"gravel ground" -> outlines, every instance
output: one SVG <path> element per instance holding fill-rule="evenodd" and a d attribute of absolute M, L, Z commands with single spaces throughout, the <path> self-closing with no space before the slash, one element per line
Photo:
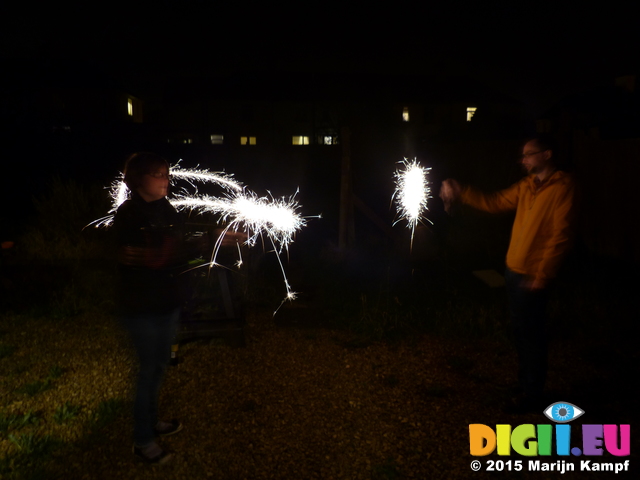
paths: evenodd
<path fill-rule="evenodd" d="M 485 478 L 486 472 L 471 473 L 468 440 L 468 423 L 550 423 L 540 414 L 511 417 L 499 411 L 507 386 L 514 381 L 514 355 L 509 346 L 496 342 L 455 341 L 426 335 L 390 344 L 362 342 L 348 333 L 316 328 L 289 328 L 277 326 L 268 318 L 248 318 L 246 348 L 233 348 L 219 341 L 199 340 L 180 347 L 181 364 L 170 368 L 161 395 L 161 410 L 167 418 L 181 418 L 185 431 L 163 440 L 163 445 L 177 453 L 171 465 L 156 468 L 138 463 L 131 453 L 131 404 L 135 362 L 125 334 L 111 317 L 78 318 L 64 321 L 12 317 L 1 320 L 2 344 L 15 346 L 14 352 L 0 360 L 0 413 L 4 416 L 36 411 L 41 421 L 29 430 L 65 441 L 65 447 L 56 449 L 46 465 L 46 478 L 97 479 L 177 478 L 268 479 L 314 479 Z M 576 385 L 607 376 L 607 367 L 576 368 L 576 352 L 557 344 L 551 351 L 550 390 L 561 392 L 569 376 Z M 102 427 L 87 428 L 101 401 L 122 398 L 125 406 L 115 420 Z M 51 376 L 52 367 L 60 367 L 63 373 L 52 379 L 50 389 L 32 396 L 19 392 L 22 386 Z M 54 411 L 66 402 L 83 407 L 77 417 L 61 424 L 54 421 Z M 16 446 L 4 435 L 0 437 L 0 455 L 15 455 Z M 624 423 L 627 404 L 607 404 L 617 412 L 613 423 Z M 542 479 L 540 472 L 523 477 Z"/>

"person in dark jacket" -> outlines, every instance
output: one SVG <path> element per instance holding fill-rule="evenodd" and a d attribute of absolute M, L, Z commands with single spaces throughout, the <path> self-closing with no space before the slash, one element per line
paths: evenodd
<path fill-rule="evenodd" d="M 140 152 L 132 154 L 127 160 L 124 172 L 124 180 L 131 191 L 131 198 L 123 203 L 115 213 L 114 224 L 118 245 L 118 260 L 120 276 L 120 316 L 125 327 L 129 332 L 137 353 L 140 366 L 137 381 L 134 408 L 134 453 L 148 463 L 161 464 L 170 460 L 172 455 L 157 443 L 156 437 L 174 434 L 182 430 L 182 424 L 176 420 L 166 422 L 158 420 L 158 398 L 161 384 L 179 322 L 181 301 L 178 274 L 185 262 L 183 250 L 184 223 L 181 216 L 168 201 L 166 197 L 169 185 L 169 165 L 165 159 L 153 153 Z"/>

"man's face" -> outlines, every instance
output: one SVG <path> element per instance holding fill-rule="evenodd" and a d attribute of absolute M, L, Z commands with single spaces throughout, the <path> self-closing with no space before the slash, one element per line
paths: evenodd
<path fill-rule="evenodd" d="M 526 143 L 523 148 L 522 161 L 521 159 L 522 165 L 528 174 L 536 174 L 542 172 L 549 164 L 551 156 L 551 151 L 542 149 L 535 140 L 533 140 Z"/>

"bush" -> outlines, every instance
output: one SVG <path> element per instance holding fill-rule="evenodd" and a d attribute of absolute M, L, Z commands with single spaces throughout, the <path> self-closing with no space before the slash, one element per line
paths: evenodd
<path fill-rule="evenodd" d="M 105 215 L 109 209 L 109 197 L 104 189 L 97 186 L 85 187 L 72 180 L 64 181 L 59 178 L 54 178 L 47 193 L 33 200 L 36 214 L 27 225 L 24 233 L 17 243 L 15 260 L 17 283 L 21 287 L 17 293 L 23 292 L 36 301 L 29 301 L 27 306 L 35 312 L 56 318 L 73 316 L 86 311 L 110 311 L 113 306 L 113 290 L 115 267 L 113 242 L 109 230 L 85 227 L 92 221 Z"/>
<path fill-rule="evenodd" d="M 84 227 L 94 220 L 105 215 L 109 208 L 108 196 L 104 189 L 93 187 L 86 188 L 72 180 L 64 181 L 55 177 L 50 184 L 50 191 L 43 196 L 33 200 L 36 213 L 35 219 L 27 228 L 19 244 L 20 251 L 26 259 L 55 264 L 75 264 L 79 262 L 96 260 L 104 258 L 107 235 L 99 234 L 93 229 Z"/>

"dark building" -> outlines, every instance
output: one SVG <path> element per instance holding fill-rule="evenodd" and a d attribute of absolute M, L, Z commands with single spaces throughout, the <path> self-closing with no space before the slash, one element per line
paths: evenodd
<path fill-rule="evenodd" d="M 322 74 L 261 75 L 241 74 L 227 77 L 181 80 L 168 85 L 157 107 L 150 104 L 144 121 L 154 136 L 155 150 L 164 152 L 171 159 L 182 158 L 187 166 L 199 165 L 215 170 L 224 169 L 259 193 L 269 190 L 276 196 L 291 195 L 299 188 L 298 198 L 308 214 L 324 213 L 323 224 L 337 230 L 344 166 L 348 159 L 350 189 L 372 213 L 390 225 L 394 214 L 388 205 L 393 191 L 392 173 L 403 158 L 416 158 L 437 172 L 432 180 L 439 183 L 440 175 L 455 174 L 494 181 L 496 167 L 502 171 L 498 178 L 505 179 L 514 175 L 512 158 L 525 129 L 520 103 L 469 79 L 455 78 L 443 81 L 420 77 Z"/>
<path fill-rule="evenodd" d="M 602 256 L 636 262 L 640 261 L 640 241 L 634 219 L 640 206 L 634 181 L 639 177 L 640 139 L 640 100 L 638 96 L 636 75 L 625 75 L 611 80 L 609 85 L 570 96 L 564 99 L 546 113 L 538 122 L 538 130 L 556 133 L 561 142 L 564 156 L 575 170 L 581 182 L 583 193 L 582 233 L 581 238 L 589 252 Z"/>

